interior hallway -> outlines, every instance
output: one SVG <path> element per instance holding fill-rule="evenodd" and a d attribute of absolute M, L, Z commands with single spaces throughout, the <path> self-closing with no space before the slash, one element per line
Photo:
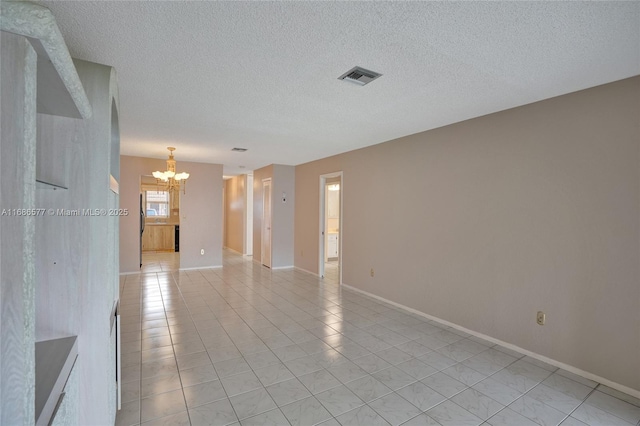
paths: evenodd
<path fill-rule="evenodd" d="M 295 270 L 273 272 L 230 251 L 225 251 L 223 269 L 149 272 L 121 277 L 123 404 L 115 424 L 274 425 L 483 425 L 640 425 L 640 400 L 504 348 L 365 296 L 339 287 L 335 279 L 318 277 Z"/>

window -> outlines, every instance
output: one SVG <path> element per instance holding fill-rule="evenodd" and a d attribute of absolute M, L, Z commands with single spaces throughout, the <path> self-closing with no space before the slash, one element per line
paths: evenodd
<path fill-rule="evenodd" d="M 170 196 L 168 191 L 149 191 L 145 191 L 146 205 L 146 215 L 149 217 L 160 217 L 165 218 L 169 217 L 169 210 Z"/>

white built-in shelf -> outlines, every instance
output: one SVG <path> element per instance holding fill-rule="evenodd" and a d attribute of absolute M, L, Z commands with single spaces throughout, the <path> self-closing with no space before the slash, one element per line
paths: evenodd
<path fill-rule="evenodd" d="M 18 1 L 0 1 L 0 30 L 27 37 L 38 55 L 37 78 L 38 82 L 37 99 L 37 111 L 41 113 L 76 118 L 89 118 L 92 114 L 92 109 L 69 52 L 53 15 L 46 7 L 28 2 Z"/>
<path fill-rule="evenodd" d="M 78 354 L 77 347 L 77 335 L 64 338 L 35 342 L 35 413 L 36 425 L 48 425 L 53 417 L 64 396 L 63 391 Z"/>

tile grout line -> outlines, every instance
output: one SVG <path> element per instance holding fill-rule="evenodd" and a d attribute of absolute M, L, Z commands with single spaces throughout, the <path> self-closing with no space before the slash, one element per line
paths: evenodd
<path fill-rule="evenodd" d="M 180 380 L 181 391 L 188 420 L 191 425 L 191 421 L 190 412 L 189 412 L 185 394 L 184 393 L 184 387 L 177 359 L 177 355 L 175 351 L 175 344 L 173 340 L 173 336 L 170 331 L 165 302 L 165 298 L 158 278 L 158 288 L 162 302 L 164 317 L 166 323 L 169 330 L 169 337 L 171 341 L 171 345 L 174 356 L 174 360 L 178 374 L 179 382 Z"/>
<path fill-rule="evenodd" d="M 143 288 L 142 284 L 138 281 L 140 289 L 140 311 L 139 315 L 140 331 L 140 360 L 139 364 L 140 368 L 140 377 L 138 381 L 138 404 L 139 414 L 138 418 L 139 420 L 138 424 L 141 425 L 142 423 L 142 351 L 142 345 L 143 337 L 142 339 L 143 330 L 142 326 L 143 310 Z M 125 283 L 126 286 L 126 280 Z"/>
<path fill-rule="evenodd" d="M 186 301 L 182 290 L 176 280 L 176 285 L 181 296 L 189 313 L 191 320 L 194 324 L 196 331 L 201 343 L 203 343 L 203 347 L 204 347 L 212 367 L 218 378 L 227 398 L 229 401 L 229 405 L 232 407 L 234 414 L 240 423 L 240 419 L 237 412 L 235 408 L 231 402 L 231 398 L 229 394 L 215 368 L 214 363 L 210 356 L 206 346 L 204 344 L 200 331 L 196 325 L 193 319 L 193 315 L 189 306 Z M 221 326 L 231 341 L 238 352 L 241 353 L 235 344 L 231 339 L 226 330 Z M 222 297 L 217 291 L 205 277 L 207 283 L 216 293 Z M 174 282 L 175 280 L 175 276 L 173 276 Z M 183 395 L 184 393 L 184 386 L 183 388 Z M 212 310 L 212 314 L 215 315 Z M 209 307 L 208 303 L 206 306 Z M 177 363 L 177 356 L 176 361 Z M 200 291 L 197 292 L 200 293 Z M 217 316 L 216 319 L 217 322 Z M 188 412 L 188 406 L 187 409 Z"/>
<path fill-rule="evenodd" d="M 232 268 L 236 266 L 242 266 L 232 270 L 232 274 L 226 276 L 220 273 L 215 273 L 215 279 L 211 275 L 198 272 L 200 277 L 194 282 L 187 275 L 189 285 L 194 285 L 194 292 L 200 296 L 205 295 L 203 285 L 205 284 L 215 292 L 216 297 L 225 302 L 229 309 L 224 311 L 224 317 L 216 316 L 215 311 L 207 300 L 203 306 L 207 306 L 217 323 L 219 328 L 230 341 L 231 345 L 240 355 L 236 358 L 241 358 L 247 365 L 248 370 L 255 374 L 255 368 L 247 361 L 247 357 L 256 353 L 263 352 L 262 348 L 256 352 L 245 353 L 237 346 L 244 341 L 243 335 L 233 334 L 238 340 L 238 344 L 231 336 L 230 332 L 234 329 L 236 320 L 239 326 L 246 327 L 251 331 L 252 335 L 246 342 L 252 341 L 255 337 L 255 343 L 259 342 L 264 345 L 264 351 L 274 355 L 278 360 L 296 380 L 300 381 L 298 375 L 294 374 L 281 358 L 275 354 L 274 350 L 288 345 L 272 347 L 265 342 L 274 336 L 264 337 L 258 333 L 262 328 L 275 327 L 281 335 L 287 337 L 291 343 L 297 347 L 306 342 L 296 342 L 288 336 L 297 332 L 293 331 L 288 334 L 279 328 L 288 322 L 303 328 L 299 331 L 310 333 L 311 329 L 328 327 L 334 330 L 343 338 L 356 345 L 361 346 L 357 341 L 352 340 L 351 330 L 356 333 L 360 331 L 370 336 L 366 338 L 375 338 L 389 345 L 385 350 L 393 348 L 405 352 L 397 347 L 406 343 L 415 342 L 419 339 L 405 335 L 400 330 L 418 325 L 405 322 L 406 327 L 397 328 L 404 323 L 400 316 L 383 315 L 387 313 L 399 313 L 413 317 L 409 313 L 390 307 L 377 301 L 378 306 L 389 308 L 387 310 L 378 312 L 370 306 L 360 303 L 358 299 L 349 297 L 345 299 L 339 287 L 337 293 L 333 293 L 333 288 L 322 289 L 316 297 L 312 296 L 309 287 L 314 285 L 325 286 L 321 282 L 315 283 L 305 280 L 300 281 L 302 285 L 296 288 L 297 283 L 295 274 L 278 275 L 277 280 L 271 280 L 276 273 L 270 273 L 268 278 L 260 270 L 251 274 L 249 268 L 243 267 L 241 262 L 231 264 Z M 194 327 L 201 344 L 204 342 L 202 333 L 209 328 L 202 329 L 196 326 L 192 309 L 199 308 L 199 306 L 191 307 L 187 302 L 182 286 L 177 284 L 180 275 L 171 273 L 172 279 L 171 286 L 177 290 L 184 305 L 189 314 L 189 319 Z M 528 362 L 523 354 L 518 354 L 521 356 L 507 365 L 471 385 L 463 384 L 467 387 L 428 409 L 432 409 L 448 400 L 459 406 L 452 398 L 467 390 L 472 389 L 474 385 L 495 375 L 519 361 L 523 361 L 538 367 L 537 365 Z M 453 366 L 460 365 L 465 361 L 481 354 L 491 349 L 495 349 L 499 345 L 487 346 L 486 348 L 460 361 L 454 360 L 455 364 L 441 369 L 437 368 L 433 375 L 441 372 L 454 380 L 459 380 L 443 371 Z M 495 413 L 491 417 L 501 412 L 519 399 L 528 394 L 550 376 L 557 373 L 558 369 L 551 371 L 544 368 L 549 374 L 543 379 L 520 395 L 514 400 Z M 314 339 L 308 342 L 322 342 L 332 349 L 327 350 L 335 350 L 343 356 L 345 355 L 337 349 L 342 345 L 335 346 L 325 340 L 329 337 L 321 333 L 317 334 L 313 333 Z M 339 330 L 332 327 L 335 323 L 323 322 L 331 315 L 340 319 L 340 323 L 349 324 L 349 330 Z M 566 421 L 602 384 L 597 384 L 569 414 L 564 413 L 562 421 Z M 409 340 L 396 344 L 379 338 L 392 332 Z M 367 354 L 354 357 L 346 357 L 345 362 L 350 362 L 359 365 L 355 361 L 360 358 L 371 355 L 377 356 L 378 351 L 376 352 L 363 346 Z M 295 310 L 297 303 L 308 307 L 312 311 L 307 313 L 308 319 Z M 301 348 L 305 355 L 291 360 L 310 358 L 315 360 L 315 356 L 321 354 L 326 350 L 310 353 Z M 175 345 L 180 343 L 174 343 L 174 333 L 169 332 L 170 339 L 176 365 L 178 359 Z M 454 342 L 446 342 L 443 348 L 459 342 L 467 341 L 476 342 L 466 335 Z M 160 293 L 168 329 L 170 329 L 168 322 L 167 312 L 165 304 L 165 294 L 160 288 Z M 180 370 L 178 367 L 178 372 L 188 417 L 189 415 L 189 408 L 186 403 L 186 398 Z M 221 287 L 226 288 L 234 292 L 225 296 L 217 289 Z M 206 346 L 204 348 L 214 371 L 216 371 L 213 360 Z M 223 324 L 228 312 L 233 312 L 233 316 L 229 315 L 229 322 L 227 328 Z M 421 381 L 417 379 L 411 383 L 397 390 L 391 389 L 391 393 L 396 393 L 401 389 Z M 281 318 L 280 314 L 285 317 L 287 321 L 277 320 L 279 326 L 272 322 L 272 318 Z M 221 377 L 217 376 L 228 400 L 230 400 L 229 394 L 222 383 Z M 376 334 L 371 331 L 374 326 L 387 330 Z M 269 325 L 263 327 L 259 325 L 260 317 L 265 319 Z M 327 309 L 328 304 L 332 307 L 340 307 L 339 313 Z M 333 376 L 327 368 L 318 364 L 320 371 L 325 371 Z M 411 353 L 406 352 L 411 357 L 409 361 L 419 359 Z M 408 421 L 427 412 L 417 408 L 422 412 L 404 422 Z M 427 347 L 430 353 L 441 353 L 437 350 Z M 312 327 L 313 321 L 323 323 L 323 325 L 318 324 L 317 327 Z M 368 405 L 379 398 L 368 402 L 364 402 L 364 406 L 373 408 Z M 260 389 L 266 390 L 267 386 L 260 382 Z M 141 341 L 142 339 L 142 311 L 140 315 L 141 327 Z M 373 374 L 365 370 L 367 375 L 363 377 L 373 377 Z M 142 370 L 140 376 L 139 389 L 141 390 L 142 376 Z M 237 419 L 239 419 L 235 407 L 231 404 Z M 276 403 L 276 408 L 284 415 L 280 406 Z M 397 367 L 396 362 L 385 368 Z M 393 328 L 389 328 L 385 325 L 393 323 Z M 439 332 L 441 330 L 426 334 L 428 336 Z M 341 387 L 351 382 L 343 383 L 339 380 Z M 140 347 L 141 355 L 140 366 L 142 363 L 142 347 Z M 156 277 L 159 286 L 158 273 L 153 273 Z M 140 403 L 140 422 L 142 413 L 142 408 Z M 267 411 L 250 416 L 251 417 L 271 411 Z M 425 324 L 431 324 L 427 321 L 421 321 Z M 311 392 L 311 397 L 318 398 Z M 332 414 L 330 419 L 337 419 Z M 139 290 L 143 291 L 144 287 L 142 285 Z M 472 370 L 477 371 L 472 367 L 466 367 Z M 252 352 L 255 349 L 245 349 Z M 350 322 L 355 320 L 357 325 Z M 199 278 L 205 280 L 200 283 Z M 438 327 L 446 331 L 449 329 Z M 141 391 L 138 399 L 141 400 Z M 495 400 L 485 394 L 491 400 Z M 546 406 L 545 402 L 539 401 Z M 251 348 L 251 344 L 246 347 Z M 393 322 L 399 321 L 399 324 Z M 483 375 L 485 373 L 477 372 Z M 489 419 L 483 421 L 488 422 Z"/>
<path fill-rule="evenodd" d="M 215 368 L 214 363 L 209 354 L 208 351 L 205 345 L 205 352 L 207 352 L 207 355 L 215 372 L 226 395 L 234 412 L 234 413 L 240 422 L 240 418 L 237 413 L 235 408 L 231 402 L 231 396 L 230 396 L 221 379 L 223 378 L 217 374 L 217 370 Z M 201 342 L 203 342 L 202 340 L 202 336 L 197 326 L 195 326 L 195 322 L 193 319 L 193 315 L 184 297 L 182 290 L 179 285 L 177 285 L 178 289 L 180 292 L 182 298 L 185 302 L 185 305 L 188 311 L 195 328 L 196 328 L 196 333 L 197 333 L 199 337 Z M 244 363 L 246 360 L 244 356 L 225 328 L 224 328 L 221 323 L 221 327 L 227 336 L 243 359 Z M 209 286 L 222 298 L 226 300 L 211 284 L 212 284 L 205 276 L 204 278 Z M 255 374 L 255 373 L 252 368 L 247 361 L 247 364 L 253 373 Z M 230 306 L 233 311 L 237 314 L 236 315 L 240 316 L 231 305 Z M 215 320 L 219 322 L 217 319 L 218 318 L 217 316 Z M 212 313 L 215 317 L 215 312 L 214 314 L 212 310 Z M 210 308 L 208 304 L 206 306 Z M 229 377 L 233 376 L 234 375 L 230 375 Z M 255 414 L 258 415 L 263 413 L 258 413 L 260 414 Z M 243 374 L 241 373 L 236 373 L 239 374 Z M 223 360 L 224 361 L 219 361 L 221 362 L 225 361 Z M 197 292 L 200 293 L 200 291 Z M 238 295 L 241 297 L 239 294 Z"/>

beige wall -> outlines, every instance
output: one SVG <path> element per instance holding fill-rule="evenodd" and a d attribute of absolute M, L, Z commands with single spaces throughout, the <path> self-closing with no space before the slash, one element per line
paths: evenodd
<path fill-rule="evenodd" d="M 178 170 L 188 171 L 190 176 L 187 182 L 186 194 L 180 193 L 180 268 L 198 268 L 217 267 L 222 265 L 222 229 L 223 225 L 222 214 L 223 210 L 222 199 L 222 165 L 178 161 Z M 120 207 L 129 209 L 130 214 L 120 218 L 120 273 L 139 272 L 139 204 L 140 176 L 148 174 L 156 170 L 165 170 L 166 160 L 126 156 L 121 156 Z M 201 249 L 205 249 L 205 255 L 200 254 Z"/>
<path fill-rule="evenodd" d="M 345 283 L 640 391 L 640 140 L 640 76 L 448 126 L 296 167 L 295 265 L 317 273 L 319 175 L 343 170 L 343 279 Z M 547 324 L 541 328 L 534 321 L 538 309 L 547 313 Z M 375 268 L 375 278 L 368 273 Z"/>
<path fill-rule="evenodd" d="M 246 207 L 246 175 L 239 175 L 225 181 L 225 247 L 244 254 L 245 223 Z"/>
<path fill-rule="evenodd" d="M 295 181 L 295 166 L 274 165 L 273 196 L 272 248 L 272 262 L 273 268 L 285 268 L 294 266 L 294 235 Z M 286 201 L 282 198 L 286 193 Z"/>
<path fill-rule="evenodd" d="M 320 175 L 336 172 L 343 170 L 343 165 L 345 154 L 312 162 L 296 167 L 295 179 L 296 187 L 294 244 L 295 252 L 294 261 L 295 267 L 317 274 L 319 265 L 319 233 L 320 209 L 319 205 L 320 189 Z M 346 197 L 349 191 L 345 189 L 345 175 L 340 190 L 344 191 L 343 196 L 344 209 L 346 205 Z M 343 210 L 343 216 L 347 216 L 346 210 Z"/>
<path fill-rule="evenodd" d="M 272 184 L 272 268 L 282 268 L 293 267 L 294 241 L 294 228 L 295 186 L 295 167 L 283 165 L 271 165 L 254 171 L 254 201 L 253 228 L 254 232 L 253 245 L 253 259 L 261 263 L 261 257 L 263 206 L 263 179 L 272 178 Z M 283 201 L 283 193 L 286 193 L 286 202 Z"/>

